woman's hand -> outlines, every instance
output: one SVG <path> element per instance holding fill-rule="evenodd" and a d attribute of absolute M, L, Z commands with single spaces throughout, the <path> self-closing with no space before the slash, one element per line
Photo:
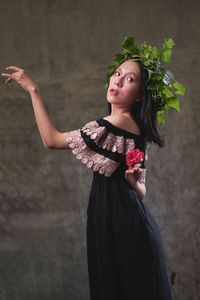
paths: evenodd
<path fill-rule="evenodd" d="M 17 72 L 11 73 L 2 73 L 2 76 L 8 77 L 5 82 L 6 83 L 10 83 L 12 80 L 13 79 L 21 85 L 26 91 L 30 93 L 38 89 L 38 87 L 37 85 L 31 78 L 25 70 L 16 66 L 9 66 L 4 69 L 9 70 L 14 70 Z"/>
<path fill-rule="evenodd" d="M 136 163 L 133 167 L 128 167 L 128 168 L 125 172 L 125 178 L 129 183 L 132 187 L 138 194 L 142 200 L 144 199 L 146 192 L 146 188 L 144 183 L 140 183 L 139 180 L 141 175 L 139 169 L 141 167 L 141 163 Z M 143 161 L 143 158 L 141 158 L 141 162 Z"/>
<path fill-rule="evenodd" d="M 139 181 L 140 175 L 139 168 L 141 167 L 141 163 L 136 163 L 133 167 L 128 167 L 128 168 L 125 172 L 125 178 L 133 187 L 136 186 L 138 179 Z M 141 162 L 144 160 L 141 158 L 140 162 L 141 160 Z"/>

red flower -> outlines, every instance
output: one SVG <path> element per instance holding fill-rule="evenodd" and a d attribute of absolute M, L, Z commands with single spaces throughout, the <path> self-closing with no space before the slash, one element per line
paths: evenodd
<path fill-rule="evenodd" d="M 130 167 L 134 167 L 132 166 L 136 163 L 139 163 L 141 158 L 143 159 L 144 157 L 144 153 L 137 148 L 133 150 L 131 150 L 129 151 L 126 156 L 126 165 Z"/>

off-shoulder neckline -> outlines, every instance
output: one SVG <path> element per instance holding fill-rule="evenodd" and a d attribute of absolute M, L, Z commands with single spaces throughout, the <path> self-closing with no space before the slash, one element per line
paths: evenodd
<path fill-rule="evenodd" d="M 133 133 L 131 132 L 121 128 L 115 125 L 109 121 L 105 119 L 103 117 L 99 119 L 99 120 L 105 124 L 106 124 L 113 128 L 117 129 L 117 130 L 127 134 L 131 136 L 137 137 L 138 138 L 142 138 L 142 135 L 137 135 L 139 134 Z"/>

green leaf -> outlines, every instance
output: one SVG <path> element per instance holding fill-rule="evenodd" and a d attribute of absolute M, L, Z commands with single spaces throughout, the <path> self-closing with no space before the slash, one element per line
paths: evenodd
<path fill-rule="evenodd" d="M 159 111 L 157 115 L 157 118 L 158 124 L 163 123 L 165 123 L 165 119 L 163 117 L 163 112 L 161 111 Z"/>
<path fill-rule="evenodd" d="M 128 52 L 133 52 L 135 48 L 135 39 L 132 37 L 125 37 L 122 43 L 122 48 L 125 48 L 123 49 L 130 51 Z"/>
<path fill-rule="evenodd" d="M 116 68 L 116 66 L 114 65 L 110 65 L 109 67 L 108 65 L 107 77 L 110 77 L 114 72 Z"/>
<path fill-rule="evenodd" d="M 160 72 L 156 74 L 155 73 L 153 74 L 152 79 L 153 80 L 159 81 L 162 80 L 164 75 L 163 72 Z"/>
<path fill-rule="evenodd" d="M 120 53 L 116 53 L 118 54 L 115 54 L 114 61 L 115 64 L 120 64 L 123 59 L 124 59 L 124 55 Z"/>
<path fill-rule="evenodd" d="M 180 112 L 179 101 L 177 97 L 172 97 L 167 100 L 168 105 L 174 108 L 178 111 Z"/>
<path fill-rule="evenodd" d="M 169 106 L 168 103 L 165 103 L 165 107 L 164 105 L 165 109 L 165 113 L 166 111 L 168 114 L 168 110 Z"/>
<path fill-rule="evenodd" d="M 146 67 L 150 65 L 150 60 L 146 59 L 148 60 L 145 60 L 143 61 L 143 65 L 146 66 Z"/>
<path fill-rule="evenodd" d="M 175 94 L 177 94 L 184 95 L 185 93 L 185 87 L 181 84 L 177 82 L 175 82 L 174 84 L 173 82 L 173 87 L 176 88 Z"/>
<path fill-rule="evenodd" d="M 170 98 L 174 97 L 174 94 L 166 87 L 168 86 L 164 86 L 162 90 L 162 92 L 166 97 L 167 99 Z"/>
<path fill-rule="evenodd" d="M 149 69 L 147 69 L 148 73 L 148 81 L 151 79 L 153 71 Z"/>
<path fill-rule="evenodd" d="M 167 48 L 170 49 L 171 48 L 175 45 L 174 41 L 170 38 L 166 38 L 164 39 L 163 48 Z"/>
<path fill-rule="evenodd" d="M 165 62 L 170 63 L 171 55 L 171 50 L 167 48 L 163 48 L 165 49 L 162 49 L 160 57 L 161 60 Z"/>
<path fill-rule="evenodd" d="M 105 88 L 109 82 L 110 78 L 114 72 L 116 68 L 116 66 L 115 65 L 112 65 L 108 66 L 108 69 L 106 75 L 106 80 L 107 82 Z"/>
<path fill-rule="evenodd" d="M 156 83 L 154 83 L 156 84 L 152 83 L 152 78 L 151 81 L 147 86 L 147 90 L 155 91 L 157 95 L 157 87 L 158 87 Z"/>
<path fill-rule="evenodd" d="M 151 46 L 148 46 L 145 44 L 144 43 L 141 49 L 142 54 L 143 52 L 144 57 L 148 58 L 151 52 L 152 48 Z"/>
<path fill-rule="evenodd" d="M 159 50 L 157 49 L 159 48 L 153 47 L 152 50 L 152 54 L 151 52 L 152 58 L 158 58 L 160 54 Z"/>

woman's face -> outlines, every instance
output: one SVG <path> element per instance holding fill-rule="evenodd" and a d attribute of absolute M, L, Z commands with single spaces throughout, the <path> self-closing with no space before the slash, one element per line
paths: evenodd
<path fill-rule="evenodd" d="M 121 106 L 131 107 L 135 101 L 139 101 L 140 94 L 141 78 L 141 73 L 139 64 L 134 61 L 128 60 L 124 62 L 115 70 L 115 72 L 110 78 L 109 86 L 107 92 L 107 100 L 112 104 L 117 104 Z"/>

